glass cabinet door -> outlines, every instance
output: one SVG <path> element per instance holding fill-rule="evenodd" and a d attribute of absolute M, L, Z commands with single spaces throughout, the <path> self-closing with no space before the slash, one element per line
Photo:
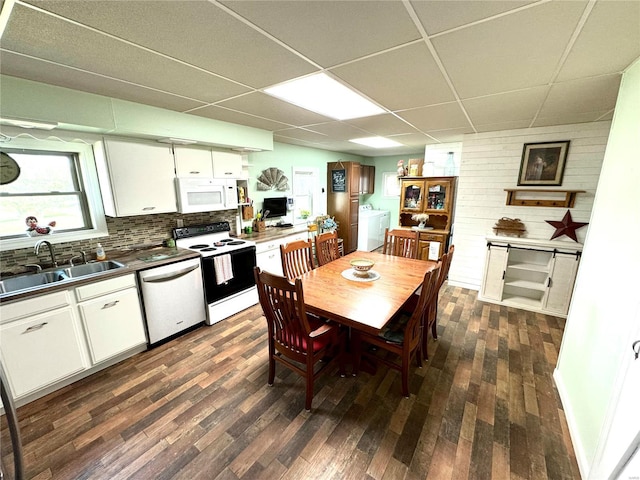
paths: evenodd
<path fill-rule="evenodd" d="M 402 195 L 401 202 L 402 210 L 420 212 L 423 208 L 423 202 L 425 186 L 425 181 L 403 181 L 401 195 Z"/>
<path fill-rule="evenodd" d="M 435 182 L 427 182 L 427 189 L 426 210 L 444 211 L 448 211 L 450 207 L 449 206 L 450 200 L 448 196 L 450 191 L 450 181 L 437 181 Z"/>

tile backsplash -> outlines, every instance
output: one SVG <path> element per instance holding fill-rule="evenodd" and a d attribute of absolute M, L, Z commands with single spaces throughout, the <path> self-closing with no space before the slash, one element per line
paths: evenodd
<path fill-rule="evenodd" d="M 160 244 L 164 240 L 171 237 L 173 228 L 177 227 L 177 220 L 181 218 L 185 226 L 204 224 L 217 221 L 228 221 L 231 227 L 231 231 L 235 233 L 236 210 L 221 211 L 191 214 L 182 214 L 174 213 L 114 218 L 106 217 L 109 236 L 89 240 L 60 243 L 54 243 L 55 253 L 59 264 L 67 263 L 72 256 L 79 255 L 80 251 L 85 251 L 90 259 L 95 258 L 95 251 L 98 243 L 102 244 L 108 256 L 110 250 L 118 250 L 135 245 L 149 245 Z M 5 272 L 21 272 L 25 264 L 41 264 L 45 269 L 51 263 L 47 249 L 42 249 L 39 256 L 35 255 L 33 247 L 0 252 L 0 271 Z"/>

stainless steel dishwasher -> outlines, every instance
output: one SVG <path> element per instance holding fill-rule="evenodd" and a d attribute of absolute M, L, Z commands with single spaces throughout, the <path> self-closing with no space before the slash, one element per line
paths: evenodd
<path fill-rule="evenodd" d="M 195 258 L 145 270 L 139 271 L 139 277 L 148 333 L 149 344 L 152 345 L 180 333 L 189 328 L 206 321 L 207 317 L 200 258 Z"/>

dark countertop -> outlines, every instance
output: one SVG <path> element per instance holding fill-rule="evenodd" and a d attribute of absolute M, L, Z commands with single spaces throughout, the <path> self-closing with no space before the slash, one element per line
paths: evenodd
<path fill-rule="evenodd" d="M 138 271 L 161 266 L 192 258 L 200 258 L 200 253 L 189 250 L 178 248 L 171 248 L 159 246 L 136 250 L 109 250 L 108 255 L 108 260 L 113 260 L 122 263 L 125 267 L 106 271 L 98 274 L 55 282 L 26 290 L 18 291 L 4 294 L 0 294 L 0 304 L 63 290 L 137 272 Z M 64 265 L 58 268 L 63 269 L 68 266 Z"/>
<path fill-rule="evenodd" d="M 307 227 L 305 223 L 301 225 L 296 225 L 292 227 L 283 228 L 273 227 L 267 227 L 264 232 L 253 232 L 249 234 L 242 233 L 238 238 L 252 241 L 258 243 L 266 242 L 272 240 L 303 232 L 307 232 Z"/>

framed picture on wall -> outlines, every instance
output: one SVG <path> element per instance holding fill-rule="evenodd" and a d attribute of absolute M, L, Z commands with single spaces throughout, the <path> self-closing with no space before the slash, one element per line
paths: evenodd
<path fill-rule="evenodd" d="M 524 144 L 518 180 L 518 185 L 531 186 L 557 186 L 562 185 L 562 181 L 568 149 L 570 141 L 560 141 L 558 142 L 530 143 Z"/>
<path fill-rule="evenodd" d="M 383 197 L 400 197 L 400 181 L 396 172 L 383 172 Z"/>

